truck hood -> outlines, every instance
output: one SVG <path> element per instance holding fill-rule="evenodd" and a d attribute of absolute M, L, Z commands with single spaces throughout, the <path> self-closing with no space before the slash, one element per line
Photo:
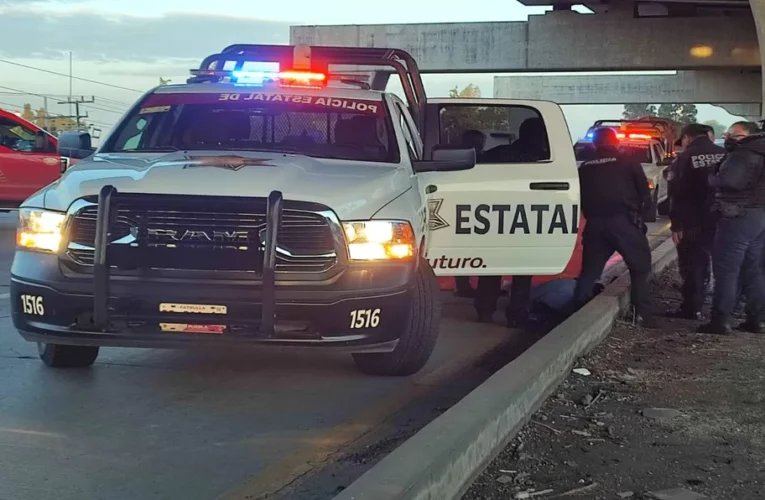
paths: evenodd
<path fill-rule="evenodd" d="M 59 181 L 50 186 L 44 195 L 44 207 L 55 210 L 66 210 L 73 201 L 84 196 L 97 195 L 103 185 L 113 185 L 118 192 L 160 194 L 210 195 L 238 197 L 267 197 L 272 190 L 281 190 L 285 200 L 311 201 L 328 206 L 343 220 L 369 219 L 384 206 L 412 186 L 411 170 L 398 165 L 330 159 L 322 159 L 292 154 L 234 151 L 227 153 L 206 151 L 180 152 L 166 154 L 98 154 L 73 166 Z M 31 198 L 24 205 L 34 204 Z"/>

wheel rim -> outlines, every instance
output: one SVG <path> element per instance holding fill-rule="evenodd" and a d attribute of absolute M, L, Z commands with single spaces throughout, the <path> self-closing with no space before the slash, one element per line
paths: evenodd
<path fill-rule="evenodd" d="M 45 353 L 45 349 L 46 351 L 47 344 L 38 342 L 37 345 L 38 354 L 42 357 Z"/>

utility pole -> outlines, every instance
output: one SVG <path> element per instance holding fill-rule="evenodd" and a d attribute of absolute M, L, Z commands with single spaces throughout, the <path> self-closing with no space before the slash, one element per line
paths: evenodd
<path fill-rule="evenodd" d="M 48 98 L 43 96 L 44 104 L 43 129 L 48 130 Z"/>
<path fill-rule="evenodd" d="M 70 103 L 69 110 L 69 114 L 72 115 L 72 109 L 71 104 L 73 97 L 73 56 L 72 51 L 69 51 L 69 94 L 68 99 Z"/>
<path fill-rule="evenodd" d="M 77 99 L 71 98 L 66 101 L 59 102 L 59 104 L 67 104 L 75 106 L 75 113 L 74 117 L 76 120 L 76 128 L 78 131 L 82 128 L 80 122 L 81 118 L 86 118 L 89 116 L 87 112 L 81 115 L 80 108 L 80 104 L 94 103 L 95 101 L 94 95 L 87 100 L 82 96 Z"/>

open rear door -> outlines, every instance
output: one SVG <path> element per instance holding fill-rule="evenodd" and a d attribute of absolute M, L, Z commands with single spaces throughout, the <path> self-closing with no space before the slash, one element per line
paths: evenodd
<path fill-rule="evenodd" d="M 571 258 L 576 242 L 580 216 L 578 175 L 570 134 L 560 107 L 552 102 L 493 99 L 456 99 L 429 99 L 426 111 L 426 149 L 449 147 L 457 148 L 474 147 L 479 150 L 477 167 L 467 171 L 418 174 L 419 184 L 428 199 L 430 232 L 427 257 L 438 276 L 472 275 L 553 275 L 562 272 Z"/>

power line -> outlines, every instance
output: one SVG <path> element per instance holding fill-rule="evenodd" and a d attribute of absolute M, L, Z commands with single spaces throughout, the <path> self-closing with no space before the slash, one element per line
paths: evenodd
<path fill-rule="evenodd" d="M 119 89 L 139 93 L 144 93 L 144 91 L 134 89 L 89 79 L 74 76 L 45 69 L 35 67 L 13 62 L 8 60 L 0 59 L 0 63 L 3 63 L 16 66 L 60 76 L 90 83 Z"/>
<path fill-rule="evenodd" d="M 95 97 L 101 101 L 104 101 L 108 104 L 112 104 L 128 107 L 133 105 L 131 104 L 98 95 L 95 95 Z M 19 92 L 0 92 L 0 95 L 31 95 L 27 92 L 17 91 Z M 50 97 L 53 98 L 68 98 L 68 94 L 51 94 Z"/>
<path fill-rule="evenodd" d="M 92 105 L 92 104 L 85 103 L 84 106 L 90 109 L 92 109 L 116 114 L 121 115 L 125 114 L 125 111 L 121 111 L 117 110 L 104 108 Z"/>
<path fill-rule="evenodd" d="M 49 98 L 52 99 L 59 99 L 62 97 L 51 94 L 39 94 L 30 92 L 26 92 L 22 90 L 4 86 L 0 85 L 0 88 L 10 90 L 22 95 L 29 95 L 39 97 L 45 99 Z M 80 104 L 91 107 L 94 109 L 105 112 L 109 112 L 120 115 L 124 114 L 124 111 L 121 111 L 94 106 L 90 103 L 92 102 L 81 102 Z"/>
<path fill-rule="evenodd" d="M 8 90 L 27 95 L 32 95 L 37 97 L 48 98 L 57 99 L 60 97 L 53 96 L 55 95 L 45 94 L 38 94 L 30 92 L 25 92 L 25 91 L 9 87 L 0 85 L 0 88 Z"/>
<path fill-rule="evenodd" d="M 102 105 L 103 106 L 114 108 L 114 107 L 119 106 L 124 108 L 128 108 L 133 105 L 125 102 L 119 101 L 98 95 L 93 96 L 100 101 L 104 101 Z M 0 95 L 17 96 L 31 95 L 40 97 L 39 96 L 30 92 L 20 92 L 0 92 Z M 66 94 L 40 94 L 40 95 L 54 99 L 66 99 L 70 96 Z"/>

